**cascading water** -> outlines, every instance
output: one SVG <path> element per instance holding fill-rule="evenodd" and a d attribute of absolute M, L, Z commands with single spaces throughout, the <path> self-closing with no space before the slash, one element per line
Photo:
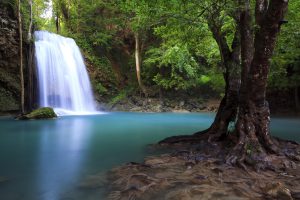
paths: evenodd
<path fill-rule="evenodd" d="M 60 36 L 56 34 L 43 31 L 35 31 L 35 52 L 37 64 L 39 91 L 39 106 L 44 107 L 53 107 L 55 111 L 58 115 L 79 114 L 91 114 L 96 112 L 94 100 L 91 88 L 90 82 L 82 56 L 78 47 L 73 39 Z"/>

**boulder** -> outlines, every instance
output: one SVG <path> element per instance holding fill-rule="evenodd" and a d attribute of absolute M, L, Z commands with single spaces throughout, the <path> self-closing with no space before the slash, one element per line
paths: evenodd
<path fill-rule="evenodd" d="M 54 112 L 53 108 L 47 107 L 41 107 L 43 108 L 39 108 L 33 111 L 28 114 L 17 117 L 17 119 L 25 120 L 36 119 L 52 119 L 57 117 L 56 113 Z"/>

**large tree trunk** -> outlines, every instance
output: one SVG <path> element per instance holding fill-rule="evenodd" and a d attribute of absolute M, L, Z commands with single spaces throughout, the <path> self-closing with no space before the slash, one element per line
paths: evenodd
<path fill-rule="evenodd" d="M 197 142 L 199 139 L 199 137 L 204 138 L 208 138 L 209 141 L 224 139 L 228 132 L 228 127 L 230 123 L 235 121 L 237 114 L 238 103 L 240 86 L 241 82 L 240 67 L 240 49 L 241 51 L 240 42 L 240 33 L 239 29 L 236 30 L 233 41 L 231 47 L 231 51 L 228 44 L 225 33 L 221 32 L 222 25 L 220 22 L 216 21 L 219 16 L 212 15 L 207 19 L 209 23 L 209 27 L 218 46 L 220 51 L 222 64 L 224 72 L 225 90 L 225 94 L 221 101 L 215 118 L 213 123 L 208 129 L 197 132 L 191 136 L 186 135 L 169 137 L 159 142 L 162 143 L 166 143 Z M 239 23 L 238 17 L 236 20 L 237 24 Z"/>
<path fill-rule="evenodd" d="M 207 132 L 221 137 L 228 128 L 228 121 L 222 121 L 222 119 L 229 119 L 229 115 L 233 110 L 238 108 L 237 122 L 235 124 L 235 129 L 224 142 L 230 141 L 236 144 L 228 153 L 226 159 L 226 163 L 231 164 L 240 164 L 243 168 L 245 162 L 259 168 L 271 167 L 269 154 L 285 155 L 286 157 L 298 160 L 300 159 L 295 149 L 287 149 L 283 151 L 279 148 L 279 142 L 271 137 L 269 132 L 270 116 L 269 106 L 266 100 L 266 89 L 271 57 L 275 46 L 276 40 L 284 14 L 287 8 L 288 0 L 257 0 L 256 5 L 255 17 L 257 30 L 254 36 L 254 43 L 253 40 L 253 34 L 251 20 L 250 0 L 240 1 L 240 24 L 241 42 L 242 74 L 241 72 L 242 80 L 241 87 L 239 96 L 236 95 L 237 87 L 233 86 L 234 90 L 230 90 L 230 84 L 239 79 L 225 77 L 226 83 L 226 94 L 222 101 L 218 112 L 215 121 Z M 193 136 L 180 136 L 168 138 L 159 143 L 175 143 L 179 142 L 196 143 L 201 139 L 205 139 L 208 137 L 200 137 L 208 134 L 196 134 L 197 137 Z M 225 61 L 223 52 L 225 45 L 219 45 L 223 60 Z M 236 73 L 238 70 L 231 65 L 227 65 L 228 69 L 233 69 Z M 217 44 L 223 44 L 224 38 L 220 37 Z M 218 32 L 214 33 L 214 35 L 222 35 Z M 237 77 L 233 73 L 233 77 Z M 233 91 L 233 95 L 229 92 Z M 217 133 L 212 133 L 212 130 Z"/>
<path fill-rule="evenodd" d="M 239 106 L 238 120 L 236 126 L 236 132 L 239 138 L 238 143 L 228 157 L 227 162 L 230 163 L 244 162 L 247 149 L 251 146 L 252 151 L 250 158 L 253 160 L 260 160 L 269 153 L 281 153 L 273 141 L 269 133 L 270 114 L 269 110 L 269 106 L 266 100 L 266 89 L 271 57 L 275 46 L 277 35 L 280 29 L 280 23 L 283 18 L 284 13 L 287 8 L 288 2 L 287 0 L 273 0 L 269 3 L 268 8 L 264 7 L 267 3 L 264 1 L 257 1 L 256 14 L 256 23 L 260 26 L 255 35 L 254 49 L 255 49 L 249 72 L 249 74 L 243 74 L 242 81 L 247 87 L 247 91 L 241 98 Z M 242 47 L 247 41 L 241 39 Z"/>
<path fill-rule="evenodd" d="M 24 102 L 25 101 L 24 94 L 24 81 L 23 64 L 23 41 L 22 26 L 21 9 L 21 2 L 22 1 L 18 0 L 18 17 L 19 35 L 19 56 L 20 78 L 21 96 L 21 113 L 23 114 L 25 113 Z"/>

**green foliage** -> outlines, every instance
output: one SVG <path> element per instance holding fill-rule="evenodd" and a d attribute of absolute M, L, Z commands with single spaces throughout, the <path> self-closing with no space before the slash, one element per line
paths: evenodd
<path fill-rule="evenodd" d="M 196 71 L 198 67 L 198 65 L 193 57 L 188 50 L 187 46 L 180 46 L 176 45 L 168 48 L 153 48 L 147 52 L 147 58 L 144 62 L 145 66 L 151 67 L 155 66 L 164 70 L 168 73 L 158 73 L 154 76 L 153 81 L 160 86 L 166 89 L 174 88 L 175 90 L 182 89 L 186 89 L 195 85 L 195 81 L 197 77 Z"/>
<path fill-rule="evenodd" d="M 211 80 L 211 78 L 209 76 L 205 75 L 201 75 L 198 79 L 197 81 L 201 84 L 205 84 L 210 82 Z"/>
<path fill-rule="evenodd" d="M 95 88 L 98 93 L 98 94 L 103 95 L 107 94 L 108 90 L 102 85 L 103 84 L 99 82 L 97 83 L 96 84 Z"/>
<path fill-rule="evenodd" d="M 289 10 L 286 18 L 288 21 L 288 23 L 282 25 L 280 34 L 278 38 L 278 41 L 272 61 L 271 69 L 269 79 L 269 87 L 274 88 L 280 89 L 284 89 L 296 87 L 300 87 L 300 33 L 299 29 L 300 23 L 300 17 L 298 11 L 300 8 L 300 1 L 291 1 L 289 4 Z"/>
<path fill-rule="evenodd" d="M 225 86 L 223 72 L 220 67 L 222 62 L 219 49 L 208 24 L 215 23 L 221 25 L 220 34 L 225 34 L 229 48 L 233 39 L 236 26 L 234 18 L 237 6 L 235 1 L 218 1 L 205 0 L 201 1 L 193 0 L 188 1 L 176 0 L 169 1 L 159 0 L 155 1 L 145 0 L 93 0 L 89 1 L 83 0 L 53 0 L 53 16 L 50 20 L 41 17 L 50 1 L 35 0 L 34 9 L 35 21 L 37 28 L 55 31 L 55 19 L 59 19 L 61 28 L 61 34 L 74 38 L 83 51 L 86 58 L 94 68 L 94 89 L 101 94 L 106 94 L 108 87 L 103 80 L 108 78 L 112 81 L 117 81 L 116 77 L 121 75 L 127 85 L 137 87 L 135 75 L 134 60 L 134 35 L 139 33 L 141 44 L 140 48 L 142 60 L 141 70 L 144 84 L 149 87 L 156 86 L 172 90 L 185 90 L 202 86 L 208 86 L 217 93 L 223 95 Z M 287 17 L 289 24 L 283 24 L 272 63 L 269 79 L 269 87 L 282 89 L 299 86 L 300 80 L 300 50 L 299 13 L 300 5 L 299 1 L 291 1 Z M 118 72 L 112 70 L 113 62 L 118 62 L 120 68 Z M 124 90 L 115 98 L 114 102 L 124 96 Z M 107 73 L 107 77 L 101 75 Z M 23 15 L 26 16 L 26 10 Z"/>
<path fill-rule="evenodd" d="M 120 91 L 117 95 L 113 97 L 109 103 L 109 105 L 113 106 L 114 105 L 123 100 L 126 98 L 127 98 L 128 95 L 133 93 L 135 90 L 135 88 L 129 87 L 126 88 Z"/>
<path fill-rule="evenodd" d="M 213 69 L 208 72 L 208 76 L 210 77 L 209 85 L 212 89 L 222 96 L 224 95 L 225 87 L 225 83 L 224 79 L 223 74 L 220 70 L 214 69 Z"/>
<path fill-rule="evenodd" d="M 51 32 L 55 32 L 55 22 L 53 18 L 50 17 L 52 16 L 46 16 L 45 13 L 51 13 L 51 10 L 48 9 L 50 9 L 51 1 L 49 0 L 33 0 L 33 22 L 36 29 L 37 30 L 46 30 Z M 28 9 L 27 13 L 29 11 L 29 7 Z M 49 17 L 51 18 L 48 18 Z"/>
<path fill-rule="evenodd" d="M 206 68 L 216 65 L 218 60 L 220 59 L 217 45 L 213 39 L 206 23 L 203 23 L 203 18 L 196 19 L 194 16 L 201 12 L 201 5 L 197 2 L 186 3 L 182 6 L 183 2 L 178 0 L 171 2 L 159 1 L 155 2 L 143 0 L 143 1 L 132 0 L 94 1 L 88 3 L 84 0 L 53 0 L 53 18 L 50 20 L 41 20 L 39 24 L 43 28 L 47 27 L 49 23 L 52 23 L 52 31 L 54 26 L 55 18 L 59 18 L 60 20 L 62 34 L 76 39 L 77 44 L 82 48 L 85 53 L 86 58 L 95 66 L 101 66 L 101 71 L 104 65 L 97 59 L 102 56 L 95 52 L 95 49 L 102 48 L 104 53 L 117 46 L 124 47 L 124 37 L 133 37 L 134 33 L 140 33 L 142 43 L 146 43 L 143 47 L 142 57 L 143 55 L 142 75 L 148 84 L 152 84 L 160 86 L 167 89 L 186 89 L 205 84 L 211 84 L 213 79 L 207 74 L 208 70 Z M 38 1 L 36 7 L 35 11 L 45 10 L 48 3 Z M 94 88 L 98 91 L 105 91 L 102 87 L 97 84 L 101 81 L 95 81 Z M 197 62 L 197 57 L 201 57 L 207 60 L 205 64 Z M 147 41 L 151 36 L 154 41 L 153 46 L 147 45 Z M 43 13 L 36 13 L 39 17 Z M 230 29 L 229 25 L 223 29 Z M 192 25 L 188 22 L 193 21 Z M 106 72 L 112 71 L 111 69 Z M 203 48 L 205 46 L 209 48 Z"/>
<path fill-rule="evenodd" d="M 119 94 L 112 98 L 110 102 L 109 101 L 109 105 L 113 106 L 114 105 L 127 97 L 127 94 L 125 90 L 123 90 L 119 92 Z"/>

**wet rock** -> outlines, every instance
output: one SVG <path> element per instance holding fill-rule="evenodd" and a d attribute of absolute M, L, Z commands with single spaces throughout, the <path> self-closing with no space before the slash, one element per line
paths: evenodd
<path fill-rule="evenodd" d="M 165 160 L 158 158 L 155 158 L 151 159 L 147 159 L 145 162 L 146 165 L 157 165 L 165 163 Z"/>
<path fill-rule="evenodd" d="M 20 92 L 19 77 L 19 51 L 18 36 L 17 19 L 15 15 L 13 10 L 6 4 L 0 1 L 0 78 L 1 82 L 0 87 L 0 112 L 7 112 L 19 110 L 19 96 Z"/>
<path fill-rule="evenodd" d="M 172 112 L 179 113 L 187 113 L 191 112 L 185 109 L 175 109 L 173 110 L 172 111 Z"/>
<path fill-rule="evenodd" d="M 184 101 L 180 101 L 179 106 L 182 107 L 186 104 L 185 103 Z"/>
<path fill-rule="evenodd" d="M 56 113 L 54 112 L 53 108 L 47 107 L 42 107 L 44 108 L 39 108 L 35 110 L 28 114 L 17 117 L 17 119 L 22 120 L 39 119 L 52 119 L 57 117 Z"/>

